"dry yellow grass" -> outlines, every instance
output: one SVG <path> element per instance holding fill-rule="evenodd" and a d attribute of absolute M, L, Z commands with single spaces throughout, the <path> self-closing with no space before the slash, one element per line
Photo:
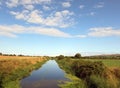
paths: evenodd
<path fill-rule="evenodd" d="M 7 60 L 20 59 L 35 59 L 42 58 L 43 59 L 45 57 L 39 57 L 35 56 L 37 57 L 34 57 L 30 56 L 32 57 L 28 56 L 0 56 L 0 60 Z"/>
<path fill-rule="evenodd" d="M 19 88 L 20 84 L 19 86 L 19 80 L 20 80 L 24 77 L 29 75 L 31 71 L 38 68 L 45 62 L 47 58 L 43 57 L 33 57 L 17 56 L 0 56 L 0 88 Z"/>
<path fill-rule="evenodd" d="M 0 56 L 0 70 L 1 72 L 0 73 L 4 73 L 8 74 L 15 70 L 15 69 L 22 68 L 32 65 L 36 64 L 37 62 L 41 62 L 45 60 L 47 58 L 41 57 L 25 57 L 21 56 L 23 57 L 19 56 Z"/>
<path fill-rule="evenodd" d="M 19 56 L 0 56 L 0 62 L 13 61 L 11 62 L 18 61 L 27 62 L 32 64 L 36 64 L 34 63 L 39 62 L 45 60 L 47 58 L 41 57 L 33 57 Z"/>

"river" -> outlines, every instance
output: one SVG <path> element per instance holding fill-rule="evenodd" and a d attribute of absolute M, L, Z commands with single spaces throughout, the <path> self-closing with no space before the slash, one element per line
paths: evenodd
<path fill-rule="evenodd" d="M 23 79 L 22 78 L 20 85 L 21 83 L 21 88 L 59 88 L 58 84 L 60 83 L 64 83 L 64 81 L 68 81 L 67 77 L 66 79 L 65 76 L 65 72 L 61 69 L 60 68 L 55 60 L 50 60 L 48 61 L 44 64 L 37 70 L 34 70 L 31 74 L 31 75 Z"/>

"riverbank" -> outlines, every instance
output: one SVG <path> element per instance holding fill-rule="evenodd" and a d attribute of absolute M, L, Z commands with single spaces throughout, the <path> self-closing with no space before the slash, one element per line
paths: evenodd
<path fill-rule="evenodd" d="M 119 88 L 120 84 L 120 78 L 119 74 L 120 70 L 119 69 L 113 70 L 112 71 L 110 66 L 110 68 L 105 65 L 100 61 L 90 61 L 78 59 L 74 60 L 69 58 L 64 58 L 60 60 L 57 60 L 58 63 L 61 68 L 68 74 L 67 77 L 71 79 L 71 82 L 67 82 L 66 84 L 60 85 L 62 88 Z"/>
<path fill-rule="evenodd" d="M 40 57 L 27 57 L 11 56 L 0 56 L 0 88 L 20 88 L 20 80 L 25 77 L 29 75 L 31 71 L 40 67 L 47 59 L 48 58 Z"/>

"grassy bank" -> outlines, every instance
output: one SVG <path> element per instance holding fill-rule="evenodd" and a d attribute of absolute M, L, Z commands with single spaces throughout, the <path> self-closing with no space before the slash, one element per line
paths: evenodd
<path fill-rule="evenodd" d="M 104 65 L 100 60 L 99 62 L 87 60 L 75 60 L 68 58 L 67 59 L 57 60 L 58 64 L 59 62 L 60 67 L 66 71 L 66 73 L 71 75 L 73 76 L 68 76 L 72 81 L 67 83 L 63 85 L 60 86 L 63 88 L 119 88 L 120 84 L 120 70 L 117 66 L 115 69 L 111 69 L 111 66 L 110 69 L 108 65 Z M 77 77 L 78 80 L 74 79 Z M 110 62 L 113 63 L 115 62 Z"/>
<path fill-rule="evenodd" d="M 8 56 L 1 56 L 0 59 L 0 88 L 20 88 L 20 80 L 26 76 L 28 76 L 32 70 L 34 70 L 40 67 L 47 59 L 42 57 L 24 57 Z"/>

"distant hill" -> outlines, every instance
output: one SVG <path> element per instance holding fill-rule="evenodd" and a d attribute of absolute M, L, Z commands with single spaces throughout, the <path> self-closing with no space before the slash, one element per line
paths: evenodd
<path fill-rule="evenodd" d="M 103 54 L 101 55 L 93 55 L 96 56 L 120 56 L 120 54 Z"/>

